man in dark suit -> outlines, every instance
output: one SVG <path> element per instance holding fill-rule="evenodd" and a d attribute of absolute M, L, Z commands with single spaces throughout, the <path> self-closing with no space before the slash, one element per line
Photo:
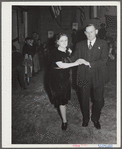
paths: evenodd
<path fill-rule="evenodd" d="M 94 25 L 92 24 L 90 24 L 85 27 L 85 31 L 84 32 L 87 38 L 87 40 L 82 41 L 78 43 L 77 43 L 75 51 L 71 59 L 72 61 L 76 61 L 78 58 L 80 64 L 83 64 L 78 66 L 77 77 L 78 95 L 80 95 L 80 96 L 79 100 L 81 109 L 83 116 L 83 121 L 82 126 L 87 128 L 90 117 L 89 102 L 89 100 L 91 96 L 92 104 L 92 109 L 91 120 L 93 121 L 94 125 L 97 129 L 101 129 L 101 126 L 99 122 L 101 111 L 101 110 L 104 105 L 104 86 L 105 84 L 108 80 L 108 76 L 106 64 L 108 57 L 108 53 L 107 42 L 101 39 L 96 38 L 98 31 Z"/>

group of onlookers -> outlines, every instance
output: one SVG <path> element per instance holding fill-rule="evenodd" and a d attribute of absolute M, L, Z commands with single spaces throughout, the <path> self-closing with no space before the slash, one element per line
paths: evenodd
<path fill-rule="evenodd" d="M 39 71 L 43 69 L 44 62 L 44 57 L 46 57 L 48 52 L 47 48 L 47 44 L 45 41 L 42 45 L 41 43 L 41 39 L 40 41 L 39 37 L 38 33 L 34 32 L 31 38 L 29 37 L 25 38 L 25 43 L 22 50 L 22 53 L 19 52 L 13 44 L 12 49 L 12 87 L 13 89 L 17 89 L 17 78 L 20 84 L 22 90 L 26 88 L 26 84 L 29 85 L 30 76 L 31 77 L 32 77 L 36 75 Z"/>

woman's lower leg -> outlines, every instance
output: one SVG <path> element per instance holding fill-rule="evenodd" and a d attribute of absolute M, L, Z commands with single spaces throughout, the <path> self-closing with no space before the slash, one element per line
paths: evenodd
<path fill-rule="evenodd" d="M 65 123 L 67 122 L 66 117 L 66 106 L 65 105 L 61 105 L 59 107 L 62 118 L 64 124 Z"/>

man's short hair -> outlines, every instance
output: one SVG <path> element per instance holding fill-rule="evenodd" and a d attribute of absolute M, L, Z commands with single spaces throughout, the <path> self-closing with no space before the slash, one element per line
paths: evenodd
<path fill-rule="evenodd" d="M 89 24 L 85 26 L 85 31 L 86 29 L 86 28 L 92 26 L 96 29 L 97 29 L 96 25 L 94 24 Z"/>

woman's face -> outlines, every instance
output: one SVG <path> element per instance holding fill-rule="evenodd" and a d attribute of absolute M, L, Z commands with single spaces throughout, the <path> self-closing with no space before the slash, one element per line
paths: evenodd
<path fill-rule="evenodd" d="M 68 44 L 68 40 L 67 36 L 61 36 L 59 40 L 57 41 L 57 45 L 58 44 L 60 48 L 66 48 Z"/>

